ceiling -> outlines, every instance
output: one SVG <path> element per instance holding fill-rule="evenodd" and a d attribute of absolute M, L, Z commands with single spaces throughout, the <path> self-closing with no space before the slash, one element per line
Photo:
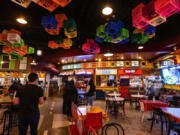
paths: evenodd
<path fill-rule="evenodd" d="M 72 0 L 72 2 L 64 8 L 59 7 L 52 13 L 32 2 L 27 9 L 20 6 L 14 3 L 9 0 L 1 0 L 0 9 L 0 30 L 14 28 L 22 32 L 22 37 L 25 41 L 25 43 L 38 49 L 42 49 L 44 54 L 52 60 L 53 58 L 59 60 L 59 58 L 67 55 L 71 56 L 73 51 L 73 55 L 82 55 L 81 46 L 88 38 L 94 38 L 96 29 L 100 24 L 104 24 L 109 20 L 122 20 L 124 23 L 126 28 L 130 30 L 130 34 L 134 29 L 131 23 L 131 10 L 140 3 L 144 3 L 145 4 L 151 0 L 109 0 L 112 5 L 114 12 L 112 16 L 106 17 L 101 14 L 101 10 L 106 2 L 107 0 Z M 78 37 L 73 40 L 73 47 L 69 50 L 65 50 L 61 48 L 54 50 L 48 48 L 48 41 L 54 39 L 55 37 L 48 34 L 41 25 L 41 17 L 44 15 L 53 15 L 57 13 L 64 13 L 70 18 L 74 18 L 77 24 L 78 32 Z M 165 51 L 170 50 L 168 46 L 173 44 L 178 46 L 180 43 L 180 17 L 179 13 L 167 18 L 167 22 L 157 27 L 156 37 L 151 40 L 147 43 L 142 51 L 146 52 L 151 51 L 149 52 L 158 51 Z M 108 50 L 118 53 L 129 52 L 134 52 L 138 51 L 137 49 L 137 45 L 129 43 L 124 45 L 115 44 L 107 43 L 100 43 L 102 53 Z M 29 24 L 25 25 L 21 25 L 16 22 L 16 17 L 23 16 L 27 18 Z"/>

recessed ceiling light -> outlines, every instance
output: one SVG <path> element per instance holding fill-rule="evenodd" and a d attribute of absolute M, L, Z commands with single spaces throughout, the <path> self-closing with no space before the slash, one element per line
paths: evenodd
<path fill-rule="evenodd" d="M 108 57 L 113 56 L 113 53 L 107 52 L 109 53 L 105 53 L 104 56 Z"/>
<path fill-rule="evenodd" d="M 16 21 L 22 24 L 27 24 L 27 20 L 26 22 L 25 18 L 20 17 L 22 18 L 17 18 Z"/>
<path fill-rule="evenodd" d="M 108 15 L 112 14 L 113 10 L 112 8 L 107 6 L 108 7 L 104 7 L 102 11 L 102 12 L 104 15 Z"/>
<path fill-rule="evenodd" d="M 138 49 L 140 50 L 144 48 L 143 46 L 139 46 Z"/>
<path fill-rule="evenodd" d="M 42 55 L 42 50 L 37 50 L 37 55 L 40 56 Z"/>

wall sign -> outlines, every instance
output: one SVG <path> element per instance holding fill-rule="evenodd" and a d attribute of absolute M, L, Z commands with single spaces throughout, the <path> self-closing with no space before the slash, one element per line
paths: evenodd
<path fill-rule="evenodd" d="M 112 74 L 116 75 L 117 73 L 117 69 L 96 69 L 96 74 L 99 75 L 108 74 Z"/>
<path fill-rule="evenodd" d="M 119 75 L 142 75 L 142 69 L 132 69 L 128 68 L 130 69 L 119 69 L 118 72 Z"/>
<path fill-rule="evenodd" d="M 134 67 L 139 67 L 139 61 L 131 61 L 131 66 Z"/>
<path fill-rule="evenodd" d="M 117 67 L 124 67 L 124 61 L 117 61 Z"/>

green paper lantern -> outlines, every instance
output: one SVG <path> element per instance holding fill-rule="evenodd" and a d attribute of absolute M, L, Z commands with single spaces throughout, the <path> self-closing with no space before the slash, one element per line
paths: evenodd
<path fill-rule="evenodd" d="M 107 36 L 106 36 L 104 40 L 106 42 L 112 42 L 113 40 L 111 37 Z"/>
<path fill-rule="evenodd" d="M 77 31 L 77 28 L 75 20 L 73 18 L 69 18 L 69 19 L 64 21 L 63 24 L 65 31 L 68 33 L 72 32 Z"/>
<path fill-rule="evenodd" d="M 131 41 L 132 43 L 143 44 L 144 44 L 149 40 L 147 36 L 140 34 L 133 34 Z"/>
<path fill-rule="evenodd" d="M 11 56 L 11 60 L 16 60 L 14 59 L 19 60 L 23 60 L 24 57 L 19 55 L 20 54 L 15 53 L 11 53 L 10 56 Z"/>
<path fill-rule="evenodd" d="M 143 35 L 142 36 L 141 40 L 136 43 L 138 44 L 145 44 L 149 39 L 147 36 Z"/>
<path fill-rule="evenodd" d="M 109 36 L 107 35 L 109 34 L 105 33 L 105 26 L 104 25 L 100 25 L 96 30 L 96 36 L 100 38 L 104 38 L 103 39 L 107 37 Z"/>
<path fill-rule="evenodd" d="M 35 49 L 32 47 L 28 47 L 28 54 L 34 54 L 35 53 Z"/>

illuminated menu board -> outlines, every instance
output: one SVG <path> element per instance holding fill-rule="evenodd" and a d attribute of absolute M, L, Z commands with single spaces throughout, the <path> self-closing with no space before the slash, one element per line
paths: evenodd
<path fill-rule="evenodd" d="M 117 67 L 124 67 L 124 61 L 117 61 Z"/>
<path fill-rule="evenodd" d="M 117 69 L 96 69 L 96 73 L 97 75 L 110 74 L 115 74 L 116 76 L 117 72 Z"/>
<path fill-rule="evenodd" d="M 134 67 L 139 67 L 139 61 L 131 61 L 131 66 Z"/>

